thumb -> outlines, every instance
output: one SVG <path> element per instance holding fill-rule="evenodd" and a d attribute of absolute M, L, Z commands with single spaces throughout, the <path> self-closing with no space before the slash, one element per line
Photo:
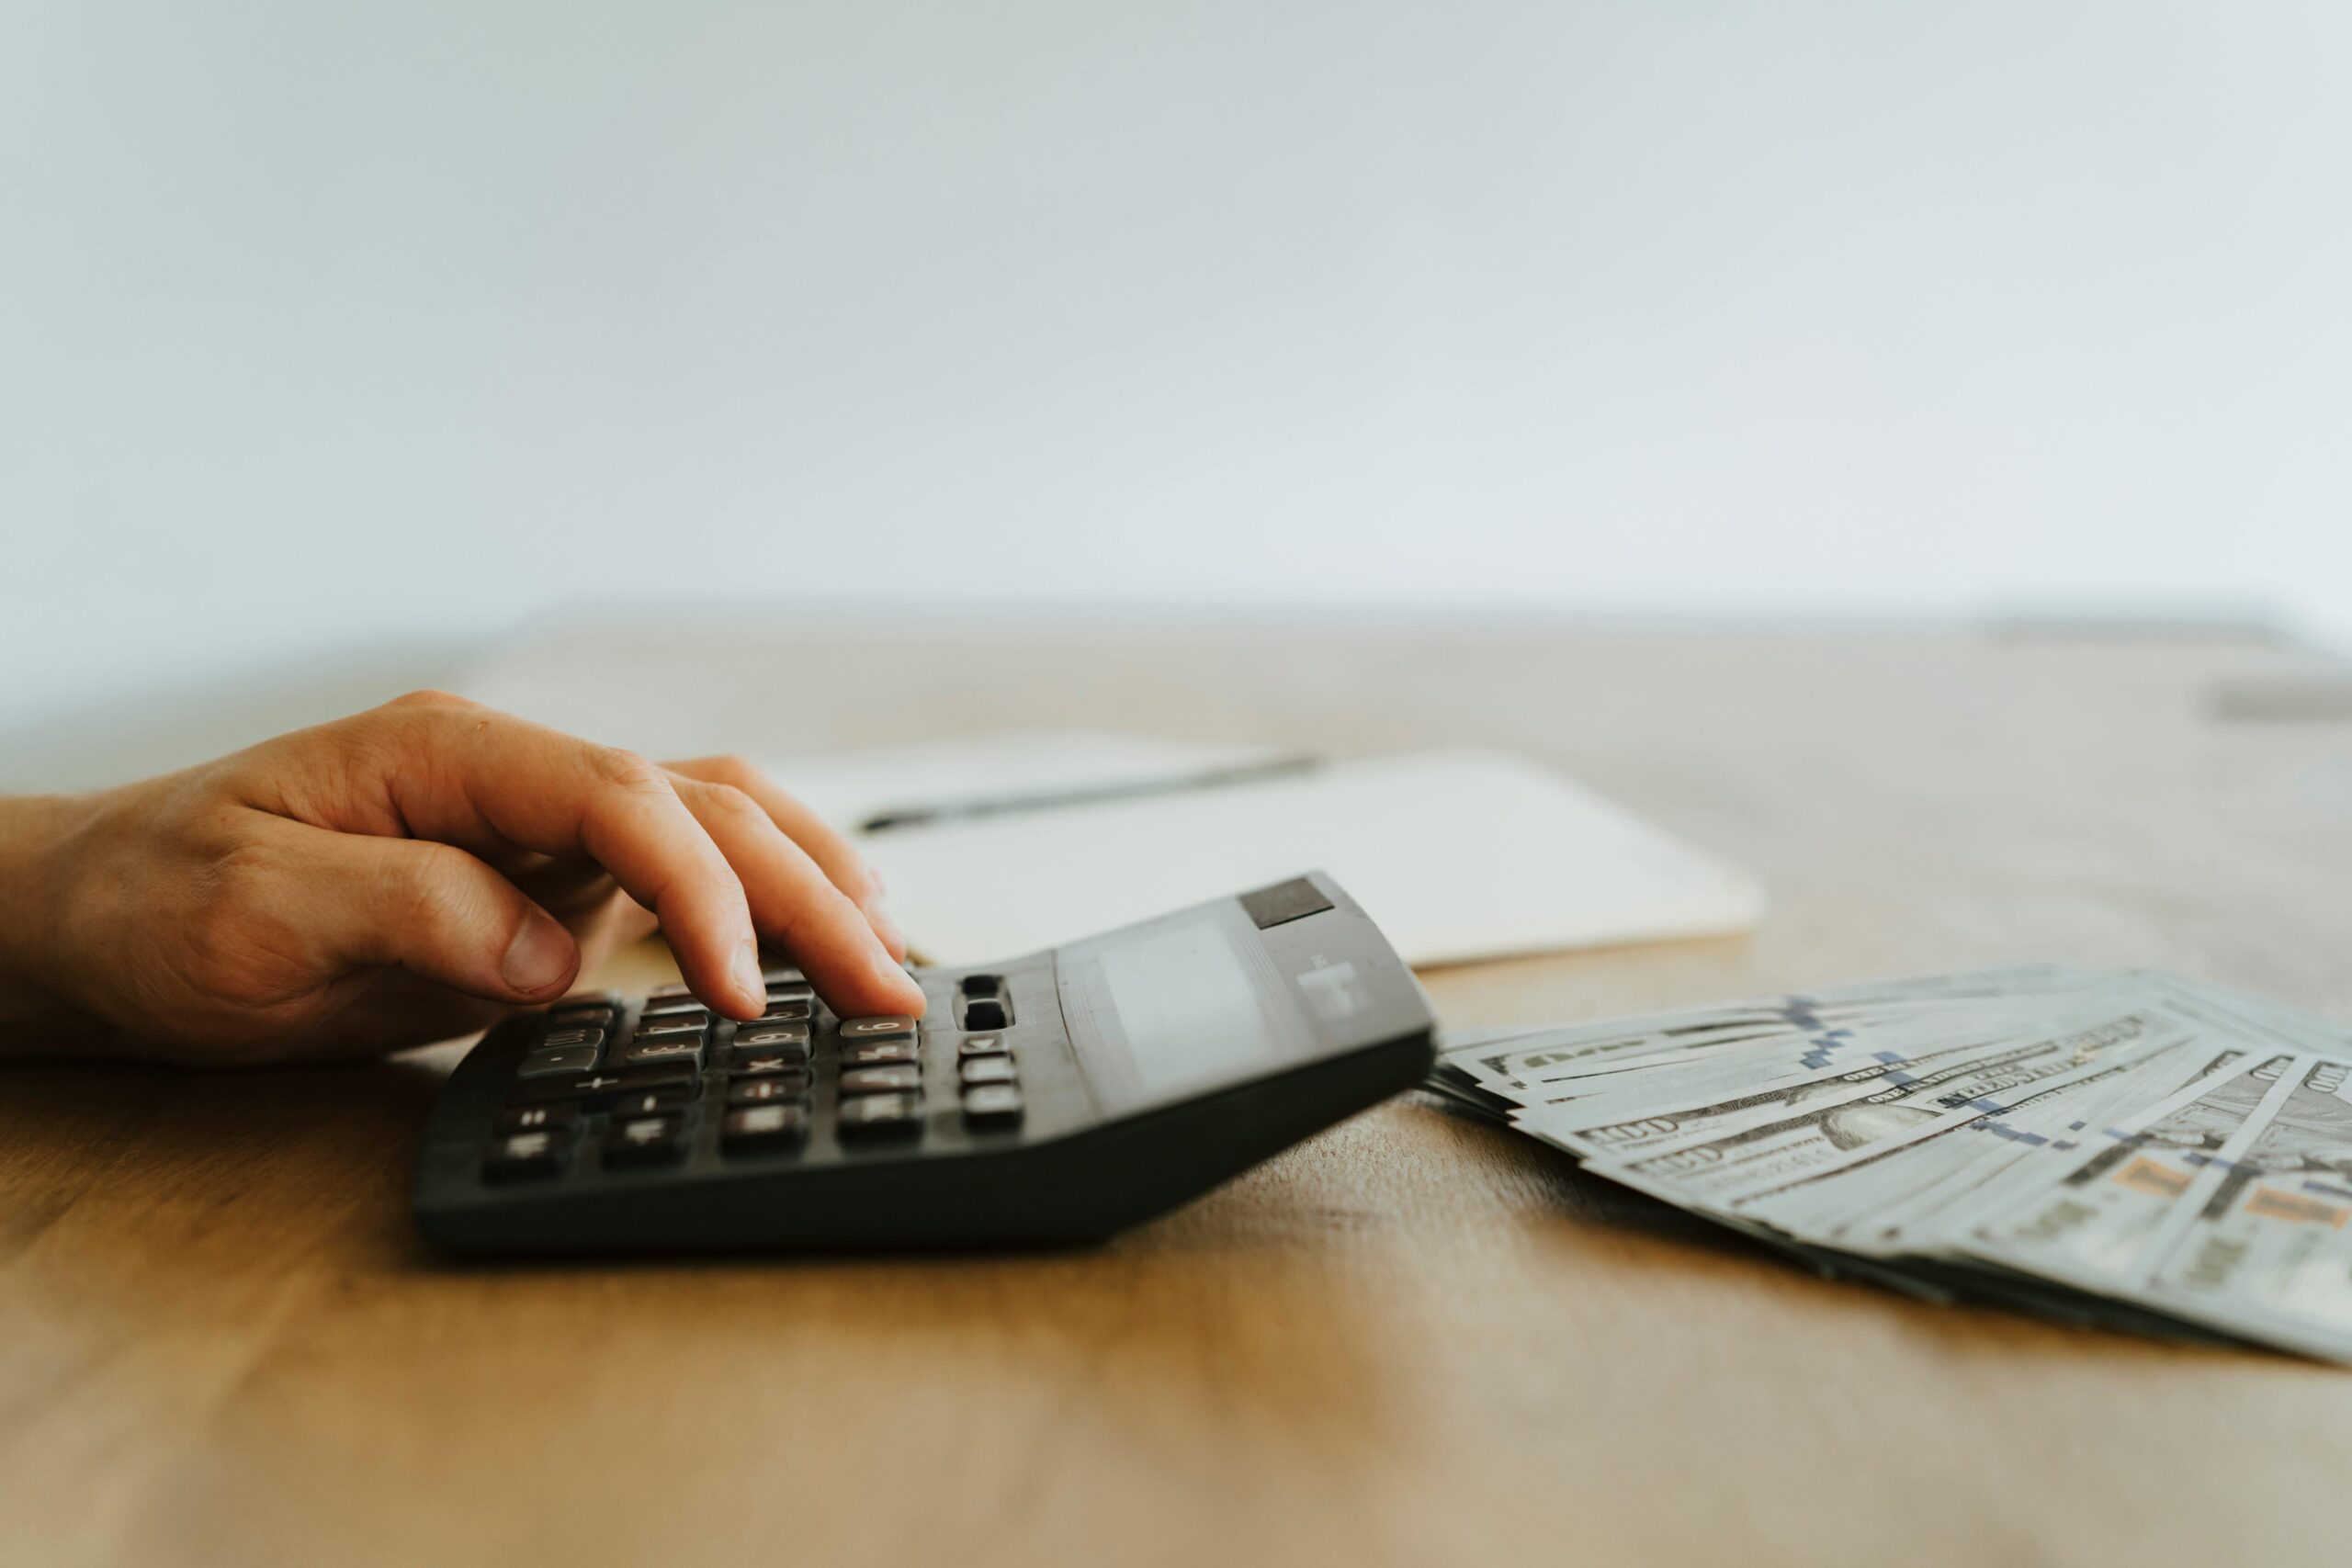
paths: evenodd
<path fill-rule="evenodd" d="M 503 1003 L 529 1003 L 553 998 L 570 987 L 580 966 L 581 952 L 570 932 L 506 878 L 464 850 L 436 842 L 307 829 L 315 836 L 313 874 L 304 879 L 298 923 L 326 949 L 328 961 L 345 966 L 396 966 L 467 993 Z"/>

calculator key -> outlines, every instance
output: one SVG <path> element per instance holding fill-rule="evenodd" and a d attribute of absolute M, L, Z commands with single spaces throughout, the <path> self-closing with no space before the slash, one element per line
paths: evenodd
<path fill-rule="evenodd" d="M 562 1077 L 589 1071 L 597 1065 L 598 1051 L 592 1045 L 571 1045 L 558 1048 L 536 1051 L 526 1055 L 516 1069 L 516 1077 L 526 1079 Z"/>
<path fill-rule="evenodd" d="M 763 978 L 770 984 L 789 983 L 797 983 L 806 979 L 802 970 L 794 964 L 778 960 L 770 960 L 763 954 Z"/>
<path fill-rule="evenodd" d="M 549 1023 L 556 1027 L 577 1026 L 604 1026 L 613 1016 L 616 1010 L 609 1002 L 596 1001 L 578 1004 L 560 1004 L 551 1009 L 547 1015 Z"/>
<path fill-rule="evenodd" d="M 568 1128 L 576 1119 L 579 1106 L 572 1102 L 556 1102 L 548 1104 L 504 1111 L 499 1117 L 497 1126 L 501 1133 L 515 1133 Z"/>
<path fill-rule="evenodd" d="M 798 1073 L 806 1074 L 811 1067 L 810 1054 L 805 1046 L 788 1046 L 779 1049 L 739 1050 L 729 1055 L 727 1065 L 730 1076 L 748 1077 Z"/>
<path fill-rule="evenodd" d="M 700 1066 L 704 1043 L 699 1033 L 686 1036 L 663 1036 L 648 1039 L 641 1036 L 621 1051 L 617 1059 L 619 1065 L 626 1066 Z"/>
<path fill-rule="evenodd" d="M 507 1180 L 550 1177 L 560 1173 L 570 1146 L 561 1130 L 532 1130 L 503 1135 L 492 1141 L 484 1161 L 483 1175 L 491 1180 Z"/>
<path fill-rule="evenodd" d="M 600 1093 L 617 1091 L 625 1087 L 625 1080 L 613 1074 L 591 1073 L 560 1077 L 519 1081 L 509 1093 L 510 1104 L 541 1103 L 569 1100 L 585 1100 Z"/>
<path fill-rule="evenodd" d="M 843 1070 L 839 1077 L 839 1091 L 845 1096 L 893 1091 L 916 1091 L 922 1088 L 921 1067 L 913 1065 L 896 1065 L 855 1067 Z"/>
<path fill-rule="evenodd" d="M 863 1041 L 902 1037 L 911 1039 L 916 1032 L 916 1020 L 904 1015 L 885 1015 L 843 1021 L 838 1030 L 842 1042 Z"/>
<path fill-rule="evenodd" d="M 722 1145 L 729 1154 L 774 1149 L 796 1145 L 806 1140 L 809 1124 L 809 1111 L 804 1101 L 785 1101 L 749 1106 L 728 1112 L 722 1122 Z"/>
<path fill-rule="evenodd" d="M 682 1115 L 658 1114 L 616 1120 L 604 1141 L 605 1160 L 607 1166 L 669 1162 L 683 1157 L 685 1151 L 685 1123 Z"/>
<path fill-rule="evenodd" d="M 727 1067 L 731 1077 L 770 1077 L 796 1078 L 805 1083 L 808 1077 L 806 1055 L 782 1053 L 757 1053 L 731 1057 Z"/>
<path fill-rule="evenodd" d="M 835 1111 L 839 1134 L 845 1138 L 904 1134 L 919 1131 L 922 1123 L 922 1103 L 918 1095 L 888 1093 L 854 1097 L 840 1102 Z"/>
<path fill-rule="evenodd" d="M 808 1020 L 812 1016 L 813 1005 L 809 999 L 797 998 L 781 1000 L 772 1000 L 763 1012 L 763 1019 L 772 1021 L 786 1021 Z"/>
<path fill-rule="evenodd" d="M 605 1032 L 601 1028 L 580 1027 L 553 1031 L 541 1037 L 539 1043 L 542 1047 L 586 1046 L 594 1047 L 602 1044 Z"/>
<path fill-rule="evenodd" d="M 766 988 L 767 998 L 771 1003 L 788 1001 L 813 1001 L 814 990 L 804 983 L 795 981 L 786 983 L 770 983 Z"/>
<path fill-rule="evenodd" d="M 876 1040 L 854 1043 L 844 1043 L 838 1053 L 843 1068 L 887 1066 L 919 1061 L 919 1052 L 913 1040 Z"/>
<path fill-rule="evenodd" d="M 665 1036 L 677 1035 L 699 1036 L 708 1030 L 708 1019 L 705 1014 L 680 1016 L 657 1016 L 641 1021 L 634 1035 L 639 1039 L 658 1035 Z"/>
<path fill-rule="evenodd" d="M 965 1004 L 963 1022 L 966 1028 L 976 1030 L 996 1030 L 1007 1027 L 1011 1021 L 1010 1009 L 1002 999 L 989 998 L 969 998 Z"/>
<path fill-rule="evenodd" d="M 1008 1055 L 969 1057 L 960 1064 L 961 1081 L 967 1086 L 1015 1082 L 1017 1077 L 1015 1065 Z"/>
<path fill-rule="evenodd" d="M 810 1031 L 806 1023 L 779 1023 L 747 1026 L 739 1029 L 733 1038 L 733 1050 L 739 1054 L 748 1051 L 797 1051 L 805 1056 L 810 1044 Z"/>
<path fill-rule="evenodd" d="M 683 1085 L 628 1089 L 612 1101 L 608 1107 L 616 1118 L 643 1117 L 683 1112 L 690 1101 L 692 1089 Z"/>
<path fill-rule="evenodd" d="M 963 1095 L 963 1113 L 967 1124 L 975 1126 L 1002 1126 L 1019 1122 L 1023 1118 L 1024 1107 L 1020 1089 L 1012 1084 L 985 1084 L 967 1089 Z"/>
<path fill-rule="evenodd" d="M 589 1109 L 597 1109 L 626 1094 L 662 1086 L 661 1082 L 650 1081 L 646 1076 L 597 1073 L 560 1078 L 550 1078 L 518 1082 L 509 1095 L 510 1103 L 519 1105 L 575 1101 Z M 691 1076 L 681 1072 L 667 1075 L 666 1081 L 679 1086 L 692 1083 Z"/>
<path fill-rule="evenodd" d="M 997 1033 L 967 1035 L 959 1043 L 959 1055 L 966 1058 L 979 1056 L 1005 1055 L 1010 1051 L 1003 1035 Z"/>
<path fill-rule="evenodd" d="M 731 1105 L 746 1105 L 803 1100 L 806 1097 L 808 1086 L 805 1077 L 765 1077 L 743 1080 L 730 1084 L 727 1101 Z"/>
<path fill-rule="evenodd" d="M 651 1089 L 676 1087 L 692 1088 L 697 1081 L 698 1068 L 690 1063 L 628 1068 L 618 1073 L 622 1092 L 632 1092 Z"/>
<path fill-rule="evenodd" d="M 1001 976 L 983 973 L 964 976 L 959 983 L 960 991 L 967 997 L 992 997 L 1001 992 L 1003 981 Z"/>
<path fill-rule="evenodd" d="M 699 1032 L 634 1035 L 628 1043 L 608 1055 L 608 1062 L 615 1065 L 645 1066 L 674 1060 L 695 1062 L 703 1049 L 708 1044 L 708 1036 Z"/>

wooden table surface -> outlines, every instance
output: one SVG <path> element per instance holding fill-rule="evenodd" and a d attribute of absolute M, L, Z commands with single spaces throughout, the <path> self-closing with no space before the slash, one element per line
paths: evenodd
<path fill-rule="evenodd" d="M 1566 1562 L 2345 1562 L 2352 1372 L 2261 1353 L 2179 1348 L 1835 1285 L 1574 1170 L 1545 1148 L 1408 1098 L 1360 1117 L 1104 1249 L 1041 1258 L 452 1266 L 421 1249 L 404 1212 L 415 1131 L 451 1048 L 368 1068 L 214 1077 L 113 1068 L 12 1068 L 0 1077 L 0 1562 L 1090 1564 Z M 1551 760 L 1767 877 L 1776 902 L 1756 937 L 1474 966 L 1424 976 L 1454 1024 L 1575 1018 L 2018 956 L 2163 965 L 2352 1015 L 2352 725 L 2230 723 L 2214 716 L 2213 682 L 2307 669 L 2309 657 L 2253 642 L 2020 641 L 1951 631 L 1742 635 L 1428 622 L 1397 629 L 1238 621 L 1128 628 L 931 630 L 866 645 L 811 633 L 775 639 L 813 745 L 1077 721 L 1359 750 L 1442 740 L 1504 744 Z"/>

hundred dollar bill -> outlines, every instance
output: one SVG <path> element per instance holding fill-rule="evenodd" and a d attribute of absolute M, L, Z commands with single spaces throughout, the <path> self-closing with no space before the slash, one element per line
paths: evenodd
<path fill-rule="evenodd" d="M 1939 1302 L 1975 1299 L 2075 1322 L 2198 1340 L 2240 1338 L 2352 1361 L 2352 1027 L 2205 984 L 2145 971 L 2099 976 L 2053 964 L 1883 981 L 1629 1020 L 1452 1033 L 1428 1082 L 1454 1103 L 1555 1145 L 1592 1170 L 1699 1213 L 1822 1271 Z"/>
<path fill-rule="evenodd" d="M 1919 1184 L 1866 1208 L 1853 1204 L 1835 1229 L 1840 1243 L 1870 1252 L 1942 1255 L 1982 1217 L 1995 1213 L 2030 1192 L 2046 1190 L 2092 1152 L 2111 1142 L 2116 1122 L 2194 1084 L 2225 1072 L 2248 1054 L 2242 1046 L 2199 1037 L 2175 1050 L 2137 1062 L 2129 1071 L 2086 1086 L 2082 1094 L 2050 1098 L 2017 1115 L 1987 1118 L 1942 1148 L 1924 1151 L 1917 1171 L 1905 1172 Z"/>
<path fill-rule="evenodd" d="M 2105 997 L 2069 997 L 2070 1009 L 2015 1001 L 1965 1008 L 1894 1009 L 1830 1030 L 1812 1033 L 1777 1032 L 1703 1051 L 1625 1059 L 1597 1060 L 1553 1070 L 1529 1082 L 1514 1095 L 1530 1111 L 1576 1106 L 1575 1115 L 1589 1112 L 1604 1099 L 1611 1105 L 1708 1100 L 1746 1088 L 1761 1093 L 1770 1087 L 1916 1062 L 2045 1032 L 2064 1020 L 2108 1017 L 2123 1010 Z"/>
<path fill-rule="evenodd" d="M 2131 1015 L 2095 1028 L 2076 1031 L 2040 1043 L 2039 1051 L 2005 1052 L 1930 1086 L 1898 1086 L 1848 1100 L 1810 1107 L 1797 1114 L 1675 1142 L 1663 1149 L 1594 1162 L 1596 1168 L 1621 1180 L 1680 1202 L 1718 1208 L 1859 1162 L 1879 1145 L 1893 1148 L 1920 1142 L 1984 1116 L 2013 1113 L 2034 1094 L 2063 1089 L 2098 1075 L 2121 1070 L 2141 1055 L 2173 1049 L 2182 1037 L 2177 1026 L 2142 1015 Z"/>
<path fill-rule="evenodd" d="M 2242 1050 L 2191 1040 L 2179 1048 L 2137 1058 L 2118 1073 L 2100 1075 L 2059 1092 L 2037 1096 L 2012 1111 L 1983 1116 L 1925 1144 L 1874 1149 L 1867 1158 L 1824 1177 L 1764 1196 L 1747 1209 L 1755 1217 L 1817 1242 L 1877 1256 L 1933 1254 L 1977 1212 L 1997 1208 L 2007 1195 L 2045 1186 L 2099 1142 L 2102 1129 L 2120 1113 L 2163 1098 L 2240 1058 Z"/>
<path fill-rule="evenodd" d="M 2225 988 L 2163 975 L 2147 975 L 2142 978 L 2163 988 L 2184 1012 L 2233 1032 L 2257 1034 L 2290 1048 L 2352 1060 L 2352 1026 Z"/>
<path fill-rule="evenodd" d="M 1521 1114 L 1521 1120 L 1547 1137 L 1589 1156 L 1623 1160 L 1650 1151 L 1664 1152 L 1780 1123 L 1798 1114 L 1817 1136 L 1854 1145 L 1982 1096 L 2010 1090 L 2076 1066 L 2120 1047 L 2181 1040 L 2187 1030 L 2169 1017 L 2145 1010 L 2019 1039 L 1931 1039 L 1911 1051 L 1881 1050 L 1870 1063 L 1848 1069 L 1768 1077 L 1755 1089 L 1724 1093 L 1721 1083 L 1706 1083 L 1698 1096 L 1652 1097 L 1634 1091 Z M 1752 1156 L 1761 1151 L 1752 1139 L 1742 1154 Z"/>
<path fill-rule="evenodd" d="M 1518 1026 L 1446 1030 L 1440 1044 L 1439 1061 L 1425 1079 L 1424 1087 L 1460 1109 L 1491 1121 L 1503 1122 L 1517 1101 L 1448 1062 L 1448 1057 L 1457 1057 L 1507 1042 L 1527 1039 L 1547 1032 L 1542 1027 Z"/>
<path fill-rule="evenodd" d="M 2290 1087 L 2291 1055 L 2249 1056 L 2211 1078 L 2198 1081 L 2127 1125 L 2050 1189 L 2039 1191 L 1979 1223 L 1955 1247 L 1971 1256 L 2096 1291 L 2130 1290 L 2139 1282 L 2144 1265 L 2160 1255 L 2177 1204 L 2206 1165 L 2237 1157 L 2260 1122 L 2257 1114 Z"/>
<path fill-rule="evenodd" d="M 1814 1239 L 1879 1254 L 1931 1249 L 2019 1194 L 2054 1182 L 2053 1167 L 2097 1150 L 2115 1119 L 2176 1093 L 2192 1080 L 2209 1078 L 2253 1050 L 2272 1055 L 2279 1045 L 2333 1037 L 2302 1015 L 2159 976 L 2141 975 L 2133 977 L 2142 994 L 2199 1021 L 2206 1043 L 2181 1060 L 2153 1058 L 2085 1099 L 2054 1099 L 2037 1105 L 2030 1116 L 1990 1117 L 1965 1127 L 1963 1136 L 1943 1139 L 1852 1168 L 1836 1180 L 1806 1184 L 1775 1205 L 1770 1220 Z"/>
<path fill-rule="evenodd" d="M 1919 1061 L 1926 1056 L 1987 1045 L 2000 1038 L 1999 1025 L 1992 1020 L 1960 1027 L 1948 1018 L 1924 1027 L 1890 1023 L 1872 1032 L 1872 1049 L 1865 1059 L 1821 1048 L 1811 1037 L 1782 1032 L 1706 1051 L 1620 1062 L 1598 1062 L 1567 1076 L 1530 1084 L 1515 1092 L 1522 1117 L 1540 1117 L 1551 1125 L 1566 1126 L 1590 1113 L 1605 1121 L 1625 1107 L 1703 1102 L 1738 1092 L 1760 1093 L 1802 1080 L 1834 1079 L 1848 1072 Z"/>
<path fill-rule="evenodd" d="M 2240 1158 L 2228 1167 L 2156 1270 L 2148 1287 L 2154 1300 L 2211 1325 L 2335 1358 L 2352 1358 L 2352 1098 L 2346 1094 L 2352 1066 L 2341 1058 L 2306 1058 L 2288 1092 Z"/>
<path fill-rule="evenodd" d="M 1447 1053 L 1447 1061 L 1495 1087 L 1521 1088 L 1582 1064 L 1703 1051 L 1765 1038 L 1821 1032 L 1871 1021 L 1884 1010 L 1987 1000 L 2081 988 L 2104 982 L 2108 977 L 2051 963 L 2021 963 L 1953 974 L 1864 982 L 1706 1008 L 1653 1014 L 1560 1028 L 1534 1040 L 1483 1043 L 1478 1049 Z"/>

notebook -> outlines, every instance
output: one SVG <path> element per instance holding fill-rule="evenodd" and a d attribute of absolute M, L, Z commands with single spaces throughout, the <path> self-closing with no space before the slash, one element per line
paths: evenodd
<path fill-rule="evenodd" d="M 1758 883 L 1558 773 L 1520 756 L 1487 750 L 1434 750 L 1329 762 L 1250 747 L 1204 747 L 1099 732 L 1046 732 L 980 742 L 770 761 L 777 778 L 853 835 L 889 885 L 891 910 L 922 958 L 953 964 L 1011 957 L 1186 905 L 1321 868 L 1347 886 L 1408 962 L 1422 967 L 1546 951 L 1746 932 L 1761 919 L 1765 899 Z"/>

